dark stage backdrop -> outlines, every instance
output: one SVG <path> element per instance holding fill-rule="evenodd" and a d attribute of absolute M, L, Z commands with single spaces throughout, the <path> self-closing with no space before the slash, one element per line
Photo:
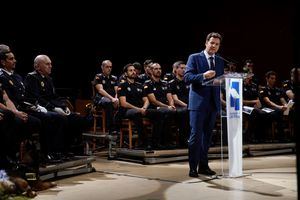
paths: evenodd
<path fill-rule="evenodd" d="M 38 5 L 33 8 L 21 11 L 14 20 L 9 16 L 17 13 L 9 13 L 1 23 L 0 38 L 0 43 L 8 44 L 14 51 L 18 62 L 15 70 L 22 75 L 33 70 L 32 64 L 35 56 L 39 54 L 48 54 L 53 62 L 53 77 L 57 88 L 70 88 L 74 90 L 77 98 L 90 98 L 90 82 L 98 71 L 102 59 L 111 59 L 114 65 L 113 74 L 119 75 L 124 65 L 128 63 L 137 61 L 143 63 L 145 59 L 151 58 L 162 64 L 164 72 L 171 71 L 171 66 L 176 59 L 186 61 L 189 54 L 200 51 L 204 48 L 205 36 L 210 32 L 215 31 L 221 33 L 224 37 L 220 51 L 221 55 L 225 58 L 236 62 L 240 70 L 245 59 L 253 59 L 255 66 L 255 71 L 262 80 L 265 72 L 272 69 L 278 72 L 280 80 L 289 78 L 289 69 L 299 63 L 299 50 L 297 46 L 298 39 L 295 32 L 296 22 L 295 3 L 286 1 L 278 3 L 253 1 L 249 4 L 238 5 L 232 2 L 217 1 L 204 3 L 199 2 L 192 4 L 174 4 L 167 6 L 145 1 L 142 5 L 130 5 L 114 1 L 109 4 L 91 5 L 85 2 L 64 6 L 57 4 Z M 22 7 L 25 5 L 14 5 Z"/>

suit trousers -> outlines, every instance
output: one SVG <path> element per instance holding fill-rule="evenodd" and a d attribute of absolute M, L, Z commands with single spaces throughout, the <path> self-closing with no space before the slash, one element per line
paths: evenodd
<path fill-rule="evenodd" d="M 208 167 L 208 151 L 211 144 L 212 132 L 214 127 L 217 114 L 217 110 L 214 104 L 210 102 L 209 106 L 206 106 L 199 110 L 189 110 L 190 119 L 191 133 L 189 139 L 189 165 L 191 170 L 197 170 L 197 167 L 201 166 L 202 167 Z"/>

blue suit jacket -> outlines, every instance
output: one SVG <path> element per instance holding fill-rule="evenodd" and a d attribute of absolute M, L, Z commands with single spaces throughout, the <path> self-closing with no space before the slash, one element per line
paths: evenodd
<path fill-rule="evenodd" d="M 201 110 L 205 107 L 209 105 L 211 97 L 212 98 L 218 111 L 220 110 L 220 88 L 215 86 L 206 86 L 202 84 L 205 80 L 203 78 L 203 73 L 209 70 L 209 65 L 206 59 L 204 52 L 202 52 L 193 54 L 189 56 L 187 63 L 187 67 L 185 73 L 184 78 L 187 83 L 190 84 L 189 101 L 188 110 Z M 216 55 L 215 58 L 215 62 L 216 78 L 224 73 L 224 62 L 221 58 Z"/>

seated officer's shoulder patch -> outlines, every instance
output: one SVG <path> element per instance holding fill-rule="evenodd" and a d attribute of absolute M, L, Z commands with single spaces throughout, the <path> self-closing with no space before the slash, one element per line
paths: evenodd
<path fill-rule="evenodd" d="M 176 80 L 174 79 L 173 79 L 168 82 L 171 83 L 172 83 Z"/>

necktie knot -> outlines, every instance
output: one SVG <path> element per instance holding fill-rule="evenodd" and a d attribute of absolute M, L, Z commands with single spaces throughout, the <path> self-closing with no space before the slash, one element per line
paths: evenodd
<path fill-rule="evenodd" d="M 214 59 L 215 58 L 211 56 L 210 58 L 209 56 L 210 65 L 210 69 L 214 70 L 215 68 Z"/>

